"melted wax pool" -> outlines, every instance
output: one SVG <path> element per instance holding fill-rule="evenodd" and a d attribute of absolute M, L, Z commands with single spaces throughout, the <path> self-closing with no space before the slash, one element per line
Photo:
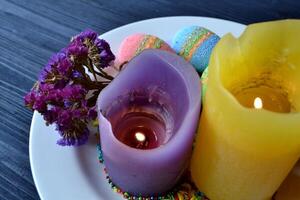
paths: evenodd
<path fill-rule="evenodd" d="M 132 91 L 124 95 L 119 97 L 116 101 L 112 102 L 111 106 L 106 110 L 105 115 L 111 123 L 114 134 L 117 139 L 123 143 L 133 148 L 146 150 L 157 148 L 164 145 L 171 139 L 174 126 L 173 113 L 171 102 L 167 94 L 157 87 L 150 87 L 144 91 Z"/>

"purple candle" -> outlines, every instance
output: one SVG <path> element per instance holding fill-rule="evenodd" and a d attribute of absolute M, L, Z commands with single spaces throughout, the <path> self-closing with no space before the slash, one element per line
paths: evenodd
<path fill-rule="evenodd" d="M 155 195 L 165 192 L 174 186 L 188 166 L 195 132 L 197 127 L 200 109 L 201 93 L 200 81 L 197 73 L 192 66 L 183 59 L 175 54 L 159 50 L 145 50 L 138 56 L 133 59 L 126 67 L 100 94 L 98 100 L 98 107 L 100 135 L 104 161 L 108 173 L 113 182 L 124 191 L 128 192 L 135 195 L 142 195 L 144 196 Z"/>

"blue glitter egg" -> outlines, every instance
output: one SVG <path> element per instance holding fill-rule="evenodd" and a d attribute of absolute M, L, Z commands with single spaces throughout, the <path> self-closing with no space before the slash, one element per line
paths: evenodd
<path fill-rule="evenodd" d="M 172 41 L 172 48 L 176 53 L 184 58 L 192 64 L 199 73 L 202 73 L 208 65 L 210 56 L 213 49 L 216 44 L 220 39 L 220 37 L 211 31 L 205 28 L 197 26 L 191 26 L 180 29 L 175 35 Z"/>

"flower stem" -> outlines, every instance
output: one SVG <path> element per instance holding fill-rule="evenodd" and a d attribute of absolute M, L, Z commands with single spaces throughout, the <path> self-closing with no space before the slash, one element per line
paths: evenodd
<path fill-rule="evenodd" d="M 87 59 L 87 68 L 88 68 L 90 72 L 92 72 L 93 75 L 95 80 L 97 81 L 97 77 L 95 72 L 94 67 L 93 67 L 90 59 Z"/>

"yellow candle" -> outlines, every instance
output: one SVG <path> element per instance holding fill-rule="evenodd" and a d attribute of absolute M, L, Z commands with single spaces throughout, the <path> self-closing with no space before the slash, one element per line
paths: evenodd
<path fill-rule="evenodd" d="M 271 198 L 300 156 L 300 42 L 299 38 L 300 32 L 300 21 L 296 20 L 279 21 L 250 25 L 240 38 L 236 39 L 230 34 L 223 37 L 214 49 L 209 64 L 207 88 L 194 151 L 191 166 L 192 176 L 198 188 L 212 200 L 266 200 Z"/>
<path fill-rule="evenodd" d="M 275 197 L 275 200 L 299 200 L 300 198 L 300 159 L 288 176 L 284 181 L 280 187 Z"/>

